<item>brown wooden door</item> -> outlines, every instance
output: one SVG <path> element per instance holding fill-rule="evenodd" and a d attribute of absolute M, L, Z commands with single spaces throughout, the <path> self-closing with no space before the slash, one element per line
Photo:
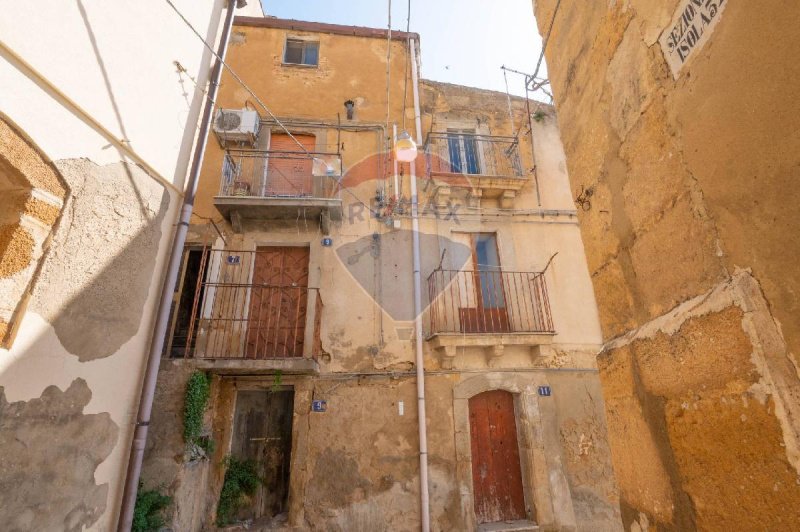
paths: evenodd
<path fill-rule="evenodd" d="M 507 391 L 493 390 L 476 395 L 469 400 L 470 429 L 474 500 L 476 517 L 478 524 L 509 520 L 527 519 L 520 464 L 513 395 Z"/>
<path fill-rule="evenodd" d="M 288 498 L 292 434 L 293 408 L 293 392 L 290 388 L 277 390 L 255 390 L 241 391 L 237 392 L 231 451 L 231 455 L 241 460 L 252 460 L 257 464 L 259 473 L 263 481 L 252 499 L 237 515 L 238 519 L 257 519 L 261 517 L 272 517 L 286 511 Z"/>
<path fill-rule="evenodd" d="M 245 357 L 258 359 L 282 357 L 301 357 L 303 352 L 307 307 L 309 260 L 309 247 L 259 247 L 255 253 L 245 349 Z"/>
<path fill-rule="evenodd" d="M 276 133 L 271 135 L 267 173 L 266 196 L 308 196 L 312 194 L 312 170 L 313 162 L 289 135 Z M 309 152 L 314 152 L 316 141 L 314 135 L 292 135 Z"/>

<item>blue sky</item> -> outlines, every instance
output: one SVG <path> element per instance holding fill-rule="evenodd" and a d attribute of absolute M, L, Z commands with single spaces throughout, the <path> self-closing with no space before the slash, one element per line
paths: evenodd
<path fill-rule="evenodd" d="M 541 48 L 541 42 L 533 16 L 532 0 L 411 0 L 411 30 L 420 34 L 422 54 L 422 76 L 429 79 L 505 92 L 505 85 L 501 64 L 525 72 L 533 73 Z M 271 16 L 321 22 L 383 28 L 387 28 L 388 0 L 263 0 L 264 11 Z M 407 0 L 392 0 L 392 29 L 402 30 L 406 29 Z M 524 95 L 524 84 L 522 76 L 508 73 L 509 90 L 514 94 Z"/>

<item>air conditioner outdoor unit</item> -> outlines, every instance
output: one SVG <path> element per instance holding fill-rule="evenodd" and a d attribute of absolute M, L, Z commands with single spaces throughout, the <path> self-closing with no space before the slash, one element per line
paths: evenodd
<path fill-rule="evenodd" d="M 260 125 L 260 118 L 257 112 L 253 110 L 244 109 L 240 110 L 224 109 L 219 109 L 215 117 L 213 124 L 214 131 L 219 139 L 221 143 L 232 142 L 246 142 L 253 145 L 257 138 Z"/>

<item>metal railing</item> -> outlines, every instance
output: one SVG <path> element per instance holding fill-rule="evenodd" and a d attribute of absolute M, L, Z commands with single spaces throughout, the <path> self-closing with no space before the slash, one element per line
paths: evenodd
<path fill-rule="evenodd" d="M 252 278 L 258 251 L 206 250 L 202 258 L 198 280 L 195 290 L 184 353 L 186 358 L 265 360 L 280 358 L 315 357 L 321 347 L 320 334 L 322 303 L 318 289 L 302 286 L 298 283 L 253 283 Z M 307 328 L 313 328 L 313 335 L 309 336 Z"/>
<path fill-rule="evenodd" d="M 224 157 L 220 190 L 220 196 L 296 198 L 316 198 L 333 199 L 339 197 L 340 179 L 342 171 L 341 155 L 331 153 L 278 151 L 240 150 L 226 150 Z"/>
<path fill-rule="evenodd" d="M 429 335 L 445 333 L 467 333 L 488 334 L 513 333 L 554 333 L 544 274 L 540 272 L 517 272 L 465 270 L 435 270 L 428 278 L 429 299 L 431 303 L 428 311 Z"/>
<path fill-rule="evenodd" d="M 430 132 L 426 138 L 425 149 L 428 176 L 466 175 L 508 177 L 524 177 L 523 169 L 520 158 L 518 139 L 516 137 L 483 135 L 478 134 L 447 132 Z"/>

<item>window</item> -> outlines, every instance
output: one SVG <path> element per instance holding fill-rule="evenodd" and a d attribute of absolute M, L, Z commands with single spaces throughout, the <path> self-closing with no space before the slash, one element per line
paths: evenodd
<path fill-rule="evenodd" d="M 475 134 L 475 130 L 466 130 L 448 129 L 448 148 L 451 172 L 474 175 L 481 173 L 481 169 L 479 149 Z"/>
<path fill-rule="evenodd" d="M 319 57 L 318 55 L 319 43 L 312 41 L 307 41 L 296 39 L 287 39 L 285 48 L 284 61 L 285 64 L 292 64 L 313 66 L 317 66 Z"/>

